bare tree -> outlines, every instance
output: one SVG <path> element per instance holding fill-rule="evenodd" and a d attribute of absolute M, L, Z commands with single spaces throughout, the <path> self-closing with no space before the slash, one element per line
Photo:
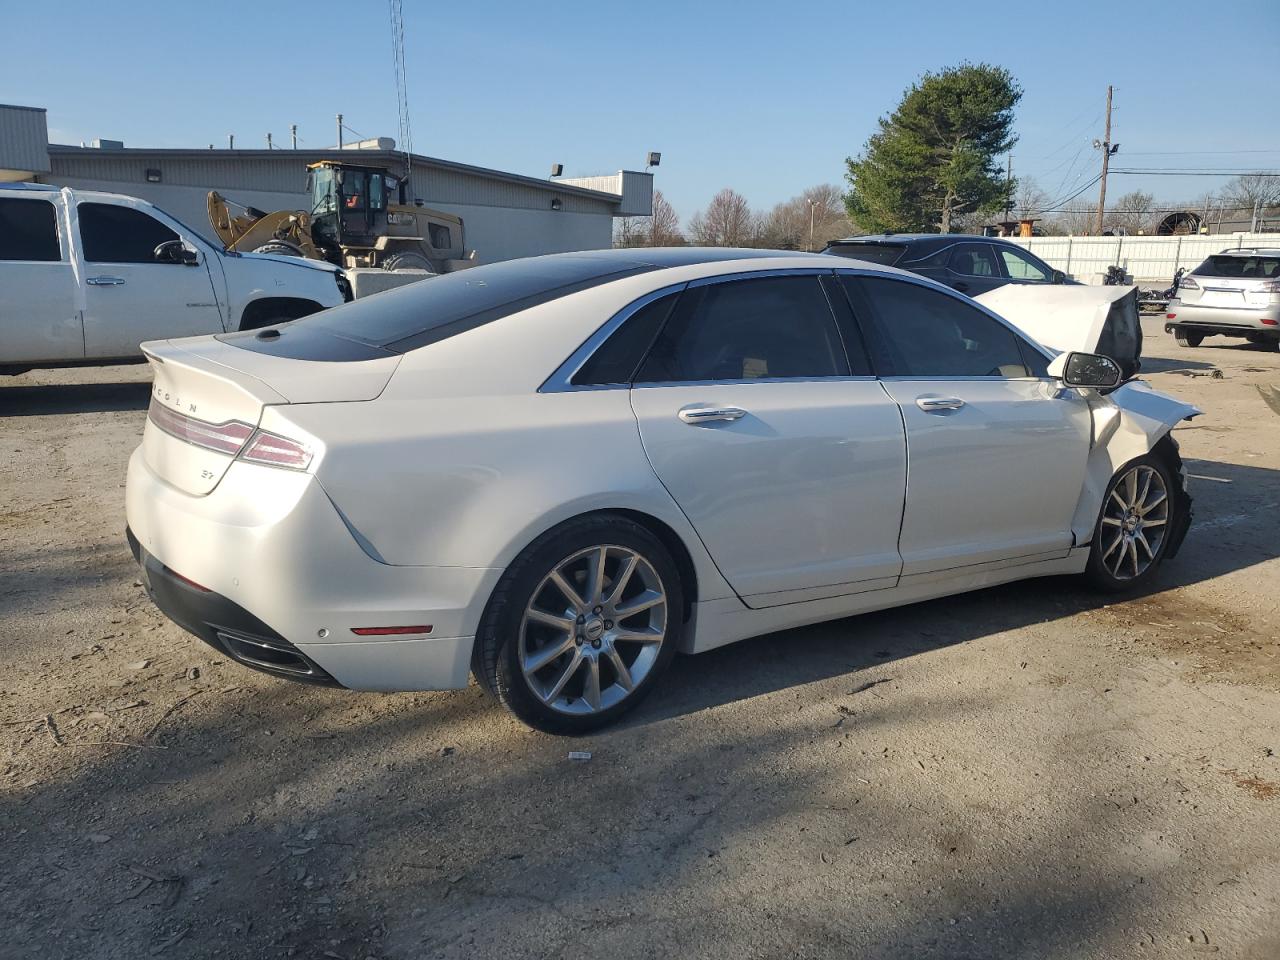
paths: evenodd
<path fill-rule="evenodd" d="M 757 245 L 761 218 L 751 210 L 746 198 L 727 187 L 714 196 L 705 212 L 698 212 L 690 220 L 688 226 L 689 236 L 693 243 L 702 246 L 745 247 Z"/>
<path fill-rule="evenodd" d="M 830 183 L 809 188 L 800 195 L 778 204 L 764 219 L 761 228 L 761 243 L 765 246 L 781 249 L 820 250 L 831 240 L 847 236 L 855 232 L 845 210 L 842 190 L 837 186 Z"/>
<path fill-rule="evenodd" d="M 1017 179 L 1017 190 L 1014 202 L 1014 214 L 1020 220 L 1042 218 L 1051 201 L 1049 195 L 1032 179 L 1027 177 Z"/>
<path fill-rule="evenodd" d="M 613 246 L 618 247 L 681 246 L 686 242 L 681 230 L 679 218 L 674 209 L 659 190 L 654 192 L 652 204 L 653 214 L 646 217 L 622 217 L 615 220 Z"/>
<path fill-rule="evenodd" d="M 1104 219 L 1107 228 L 1116 233 L 1136 234 L 1150 231 L 1153 225 L 1154 196 L 1150 193 L 1135 189 L 1117 198 L 1111 210 L 1106 212 Z"/>
<path fill-rule="evenodd" d="M 1239 176 L 1226 185 L 1221 192 L 1221 198 L 1228 208 L 1234 208 L 1251 214 L 1257 204 L 1263 210 L 1269 207 L 1280 205 L 1280 177 L 1262 175 L 1254 173 Z"/>

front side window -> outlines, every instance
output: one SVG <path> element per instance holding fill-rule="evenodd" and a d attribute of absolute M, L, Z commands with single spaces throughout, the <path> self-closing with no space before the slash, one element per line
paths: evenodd
<path fill-rule="evenodd" d="M 885 278 L 845 278 L 844 282 L 859 315 L 870 320 L 871 348 L 879 375 L 919 378 L 952 377 L 1026 377 L 1034 375 L 1024 362 L 1019 340 L 1009 328 L 962 300 L 917 283 Z"/>
<path fill-rule="evenodd" d="M 991 245 L 983 243 L 963 243 L 957 245 L 953 251 L 949 265 L 952 270 L 962 275 L 986 278 L 998 278 L 1000 274 Z"/>
<path fill-rule="evenodd" d="M 635 380 L 639 383 L 717 381 L 845 376 L 850 374 L 839 332 L 817 276 L 791 276 L 738 280 L 695 287 L 686 292 L 658 338 Z"/>
<path fill-rule="evenodd" d="M 1049 282 L 1053 279 L 1050 271 L 1041 263 L 1019 250 L 1001 246 L 999 251 L 1009 277 L 1015 281 L 1032 282 Z"/>
<path fill-rule="evenodd" d="M 156 247 L 162 243 L 181 239 L 177 233 L 153 217 L 135 208 L 99 203 L 83 202 L 76 205 L 85 261 L 103 263 L 156 263 L 154 252 Z"/>
<path fill-rule="evenodd" d="M 428 235 L 430 244 L 433 249 L 442 250 L 449 250 L 452 246 L 451 232 L 449 227 L 440 224 L 428 223 Z"/>
<path fill-rule="evenodd" d="M 52 203 L 44 199 L 6 198 L 0 200 L 0 261 L 32 261 L 55 262 L 61 259 L 56 218 L 56 209 Z"/>
<path fill-rule="evenodd" d="M 366 176 L 363 171 L 344 170 L 341 174 L 341 184 L 342 206 L 344 210 L 363 210 L 365 205 Z"/>

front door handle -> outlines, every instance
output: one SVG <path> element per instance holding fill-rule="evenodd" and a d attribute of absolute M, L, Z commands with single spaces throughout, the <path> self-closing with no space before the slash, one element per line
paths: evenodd
<path fill-rule="evenodd" d="M 965 405 L 965 401 L 956 397 L 921 397 L 916 400 L 917 407 L 926 413 L 940 412 L 960 409 Z"/>
<path fill-rule="evenodd" d="M 125 279 L 119 277 L 103 276 L 91 277 L 86 279 L 86 283 L 90 285 L 122 285 L 126 283 Z"/>
<path fill-rule="evenodd" d="M 746 416 L 746 411 L 735 407 L 710 407 L 694 406 L 684 408 L 678 411 L 677 417 L 686 424 L 695 425 L 712 422 L 729 421 L 736 421 Z"/>

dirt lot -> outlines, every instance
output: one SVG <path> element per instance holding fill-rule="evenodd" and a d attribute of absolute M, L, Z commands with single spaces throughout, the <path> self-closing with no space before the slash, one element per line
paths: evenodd
<path fill-rule="evenodd" d="M 766 637 L 677 662 L 662 688 L 624 726 L 577 742 L 530 733 L 472 689 L 455 694 L 359 695 L 276 682 L 232 664 L 163 619 L 143 596 L 123 536 L 123 467 L 142 430 L 148 393 L 146 367 L 34 373 L 0 383 L 0 956 L 7 958 L 163 958 L 674 957 L 1081 958 L 1218 956 L 1263 959 L 1280 955 L 1280 353 L 1218 342 L 1181 350 L 1153 324 L 1147 329 L 1152 383 L 1203 407 L 1206 416 L 1177 431 L 1194 480 L 1196 520 L 1183 551 L 1149 595 L 1108 604 L 1069 581 L 1042 580 Z"/>

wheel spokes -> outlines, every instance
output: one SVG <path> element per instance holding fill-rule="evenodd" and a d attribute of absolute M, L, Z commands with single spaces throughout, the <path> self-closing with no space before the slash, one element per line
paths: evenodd
<path fill-rule="evenodd" d="M 574 635 L 570 633 L 558 642 L 552 642 L 524 658 L 523 669 L 528 674 L 535 673 L 547 666 L 559 657 L 568 652 L 575 650 Z"/>
<path fill-rule="evenodd" d="M 545 702 L 550 703 L 558 697 L 582 665 L 583 659 L 581 652 L 575 648 L 574 655 L 555 683 L 542 698 Z"/>
<path fill-rule="evenodd" d="M 583 698 L 593 710 L 599 710 L 601 706 L 601 694 L 599 660 L 594 657 L 586 658 L 586 672 L 582 691 Z"/>
<path fill-rule="evenodd" d="M 616 613 L 619 620 L 626 619 L 664 603 L 666 598 L 664 594 L 652 590 L 648 590 L 622 605 L 616 606 Z"/>
<path fill-rule="evenodd" d="M 565 579 L 560 570 L 556 568 L 549 576 L 550 581 L 565 597 L 569 601 L 573 608 L 580 612 L 586 609 L 587 603 L 581 594 Z"/>

